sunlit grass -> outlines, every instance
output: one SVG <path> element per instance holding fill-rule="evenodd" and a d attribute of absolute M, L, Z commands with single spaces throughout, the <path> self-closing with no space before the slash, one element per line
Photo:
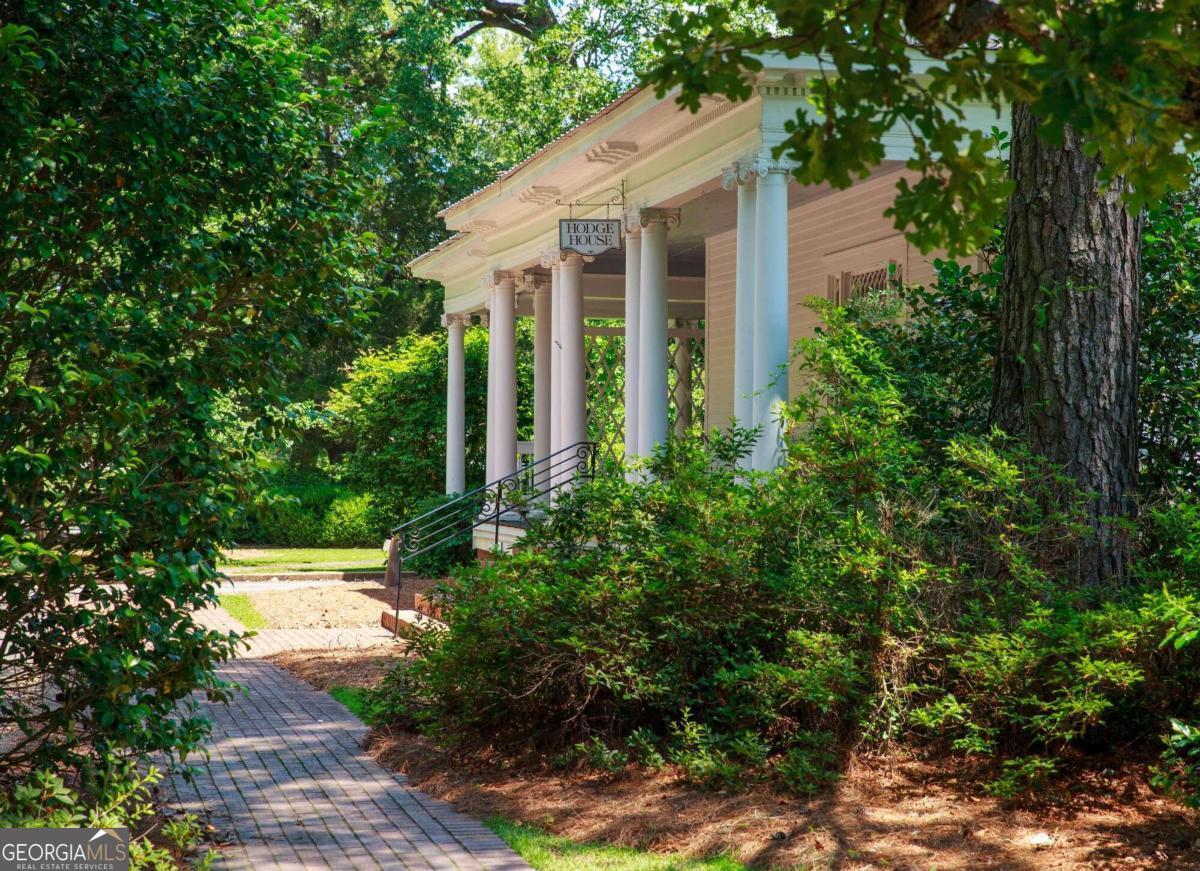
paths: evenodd
<path fill-rule="evenodd" d="M 219 597 L 221 606 L 235 619 L 241 623 L 246 629 L 255 630 L 266 628 L 266 621 L 264 617 L 255 606 L 248 595 L 242 594 L 226 594 Z"/>
<path fill-rule="evenodd" d="M 500 818 L 492 818 L 486 823 L 527 862 L 538 871 L 745 871 L 746 866 L 731 858 L 722 856 L 702 859 L 694 859 L 668 854 L 658 854 L 632 848 L 590 843 L 577 843 L 563 837 L 550 834 L 536 828 Z"/>
<path fill-rule="evenodd" d="M 253 573 L 257 570 L 268 571 L 381 571 L 384 565 L 385 556 L 380 548 L 241 548 L 232 550 L 218 563 L 218 567 L 232 574 Z"/>

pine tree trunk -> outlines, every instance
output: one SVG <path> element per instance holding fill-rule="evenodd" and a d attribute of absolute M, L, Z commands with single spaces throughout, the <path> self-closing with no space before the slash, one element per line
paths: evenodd
<path fill-rule="evenodd" d="M 1007 210 L 1006 253 L 992 411 L 992 421 L 1006 431 L 1025 438 L 1031 450 L 1061 466 L 1085 495 L 1089 525 L 1095 533 L 1074 545 L 1071 556 L 1076 582 L 1085 585 L 1124 583 L 1128 578 L 1129 536 L 1115 520 L 1132 516 L 1137 453 L 1136 415 L 1141 217 L 1130 214 L 1121 201 L 1122 181 L 1102 192 L 1097 184 L 1098 160 L 1085 154 L 1079 137 L 1068 128 L 1062 147 L 1046 143 L 1036 135 L 1037 120 L 1025 104 L 1013 108 L 1011 171 L 1016 186 Z"/>

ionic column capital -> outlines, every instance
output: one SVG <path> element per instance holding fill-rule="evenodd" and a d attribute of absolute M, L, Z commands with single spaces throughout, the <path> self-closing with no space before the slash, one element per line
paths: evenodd
<path fill-rule="evenodd" d="M 466 327 L 470 325 L 472 315 L 464 313 L 444 313 L 441 318 L 441 322 L 444 327 L 448 328 L 452 326 L 459 326 Z"/>
<path fill-rule="evenodd" d="M 747 163 L 748 177 L 763 178 L 772 174 L 783 174 L 790 175 L 795 167 L 795 163 L 787 160 L 778 160 L 768 155 L 759 155 Z"/>
<path fill-rule="evenodd" d="M 548 282 L 544 277 L 530 271 L 522 272 L 515 284 L 516 291 L 518 295 L 525 293 L 531 293 L 535 294 L 548 289 Z"/>
<path fill-rule="evenodd" d="M 563 250 L 560 254 L 560 262 L 563 264 L 572 264 L 579 263 L 580 265 L 593 262 L 595 258 L 589 255 L 581 255 L 575 252 Z"/>
<path fill-rule="evenodd" d="M 539 262 L 542 267 L 548 269 L 557 266 L 559 262 L 561 253 L 560 249 L 556 248 L 549 248 L 540 255 Z"/>
<path fill-rule="evenodd" d="M 724 168 L 722 174 L 722 187 L 727 190 L 753 183 L 758 176 L 757 164 L 758 157 L 750 157 L 736 160 L 729 166 Z"/>
<path fill-rule="evenodd" d="M 488 289 L 495 289 L 507 284 L 511 287 L 515 287 L 521 276 L 521 272 L 502 270 L 490 270 L 484 274 L 482 281 L 483 286 Z"/>
<path fill-rule="evenodd" d="M 480 325 L 486 329 L 490 328 L 490 313 L 487 309 L 478 313 L 477 315 Z"/>
<path fill-rule="evenodd" d="M 679 208 L 644 208 L 639 211 L 639 222 L 642 228 L 657 223 L 665 224 L 668 229 L 679 226 L 681 213 Z"/>
<path fill-rule="evenodd" d="M 640 215 L 640 209 L 631 209 L 622 213 L 622 221 L 624 230 L 626 235 L 639 235 L 641 230 Z"/>

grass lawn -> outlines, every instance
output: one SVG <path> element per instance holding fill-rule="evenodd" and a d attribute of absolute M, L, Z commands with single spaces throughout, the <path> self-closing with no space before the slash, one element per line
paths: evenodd
<path fill-rule="evenodd" d="M 385 555 L 380 548 L 236 548 L 225 554 L 217 566 L 230 574 L 261 573 L 276 571 L 302 572 L 307 571 L 382 571 L 385 561 Z"/>
<path fill-rule="evenodd" d="M 253 630 L 266 628 L 266 620 L 246 594 L 226 594 L 219 597 L 220 604 L 230 615 L 248 629 Z"/>
<path fill-rule="evenodd" d="M 333 686 L 328 691 L 330 695 L 342 704 L 358 719 L 365 722 L 368 708 L 367 699 L 369 691 L 361 687 L 339 686 Z"/>
<path fill-rule="evenodd" d="M 488 820 L 487 824 L 537 871 L 643 871 L 745 871 L 746 866 L 728 857 L 694 859 L 602 844 L 576 843 L 566 838 L 550 834 L 536 828 L 496 817 Z"/>

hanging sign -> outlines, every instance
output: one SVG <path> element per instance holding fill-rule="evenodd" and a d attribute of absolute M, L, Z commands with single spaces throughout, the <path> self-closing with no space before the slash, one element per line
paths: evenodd
<path fill-rule="evenodd" d="M 559 249 L 566 251 L 572 251 L 581 255 L 595 256 L 620 247 L 621 227 L 622 219 L 579 219 L 569 218 L 560 220 L 560 228 Z"/>

